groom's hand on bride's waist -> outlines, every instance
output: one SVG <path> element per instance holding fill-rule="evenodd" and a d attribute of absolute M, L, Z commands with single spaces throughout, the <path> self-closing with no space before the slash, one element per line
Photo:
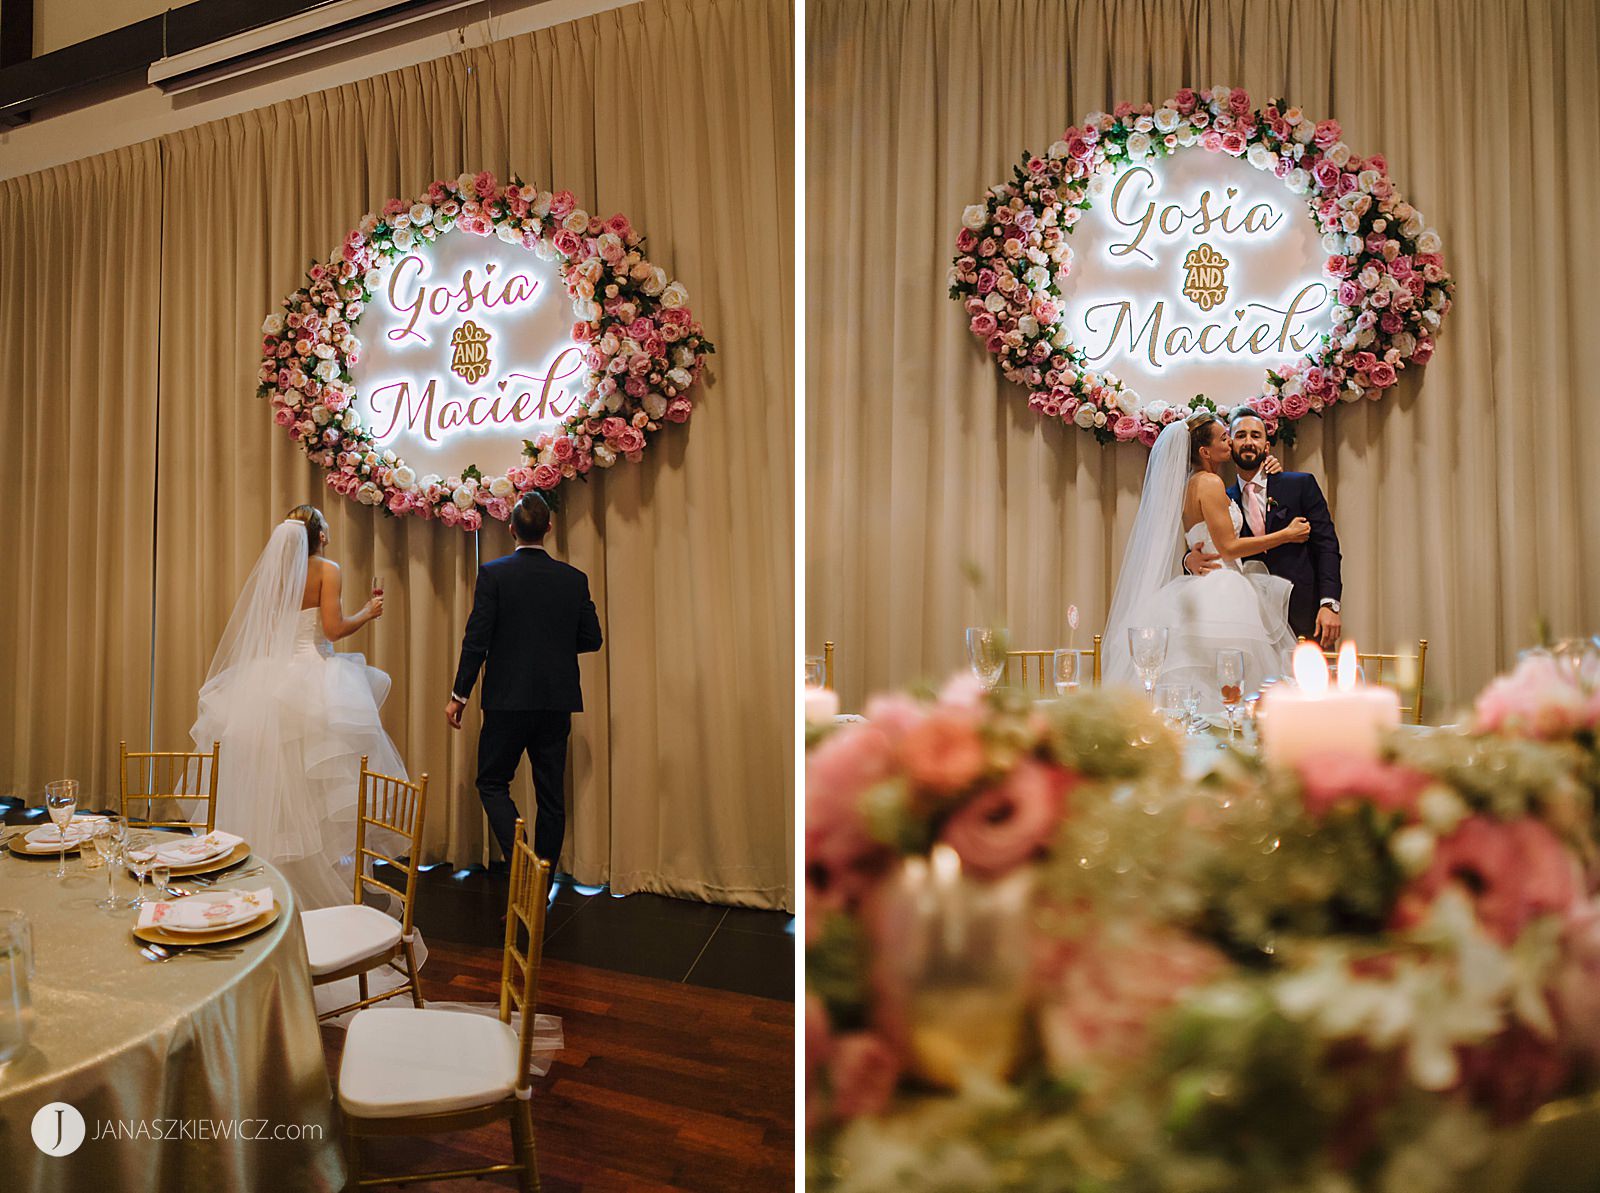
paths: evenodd
<path fill-rule="evenodd" d="M 1192 548 L 1184 558 L 1184 565 L 1185 571 L 1194 576 L 1201 576 L 1215 569 L 1220 566 L 1221 554 L 1208 552 L 1197 546 Z"/>

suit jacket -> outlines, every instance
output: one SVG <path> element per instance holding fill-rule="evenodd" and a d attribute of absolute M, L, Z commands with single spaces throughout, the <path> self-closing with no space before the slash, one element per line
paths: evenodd
<path fill-rule="evenodd" d="M 1311 524 L 1310 536 L 1305 542 L 1287 544 L 1268 550 L 1262 558 L 1271 574 L 1290 580 L 1293 586 L 1289 612 L 1290 625 L 1298 635 L 1311 637 L 1320 603 L 1324 598 L 1339 599 L 1342 594 L 1340 549 L 1328 506 L 1315 478 L 1308 473 L 1282 472 L 1266 478 L 1267 489 L 1264 528 L 1268 533 L 1284 528 L 1294 517 L 1305 517 Z M 1227 489 L 1228 496 L 1244 510 L 1241 487 L 1237 481 Z M 1247 518 L 1240 532 L 1243 537 L 1253 535 Z"/>
<path fill-rule="evenodd" d="M 552 557 L 541 548 L 525 548 L 479 566 L 473 606 L 465 629 L 453 694 L 468 697 L 481 669 L 487 663 L 481 704 L 486 711 L 582 711 L 582 699 L 577 655 L 601 648 L 602 635 L 584 572 Z"/>

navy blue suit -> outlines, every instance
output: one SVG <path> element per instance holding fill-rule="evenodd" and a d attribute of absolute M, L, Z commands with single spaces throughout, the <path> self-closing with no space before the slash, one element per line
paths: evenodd
<path fill-rule="evenodd" d="M 1341 555 L 1334 527 L 1323 492 L 1311 474 L 1285 471 L 1265 478 L 1267 487 L 1264 530 L 1269 533 L 1285 528 L 1295 517 L 1304 517 L 1310 522 L 1310 536 L 1305 542 L 1284 544 L 1255 557 L 1263 560 L 1271 574 L 1287 579 L 1293 584 L 1289 608 L 1290 627 L 1298 637 L 1314 638 L 1317 614 L 1323 598 L 1341 599 Z M 1241 487 L 1237 481 L 1227 489 L 1228 497 L 1244 511 Z M 1253 535 L 1247 517 L 1239 533 L 1247 537 Z"/>
<path fill-rule="evenodd" d="M 508 790 L 523 753 L 529 757 L 536 794 L 534 853 L 554 865 L 559 861 L 565 826 L 565 765 L 572 713 L 583 710 L 577 655 L 601 648 L 602 636 L 585 573 L 530 546 L 479 566 L 473 607 L 465 629 L 453 695 L 466 700 L 486 663 L 482 700 L 483 724 L 479 739 L 477 790 L 504 857 L 511 857 L 517 812 Z"/>

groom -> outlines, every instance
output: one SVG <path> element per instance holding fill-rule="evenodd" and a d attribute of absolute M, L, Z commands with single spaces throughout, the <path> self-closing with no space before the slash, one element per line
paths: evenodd
<path fill-rule="evenodd" d="M 504 859 L 511 859 L 517 811 L 508 790 L 523 752 L 529 757 L 536 796 L 534 852 L 555 867 L 559 860 L 565 829 L 564 779 L 572 713 L 583 710 L 577 656 L 601 648 L 602 635 L 584 572 L 552 558 L 541 545 L 552 521 L 549 507 L 536 492 L 521 497 L 510 515 L 515 551 L 479 567 L 472 611 L 466 624 L 456 679 L 445 714 L 451 727 L 459 730 L 468 696 L 486 662 L 476 786 Z"/>
<path fill-rule="evenodd" d="M 1289 609 L 1289 625 L 1297 637 L 1315 640 L 1326 650 L 1336 649 L 1342 632 L 1340 552 L 1337 536 L 1325 499 L 1315 478 L 1311 474 L 1269 470 L 1268 440 L 1264 420 L 1246 409 L 1235 413 L 1229 424 L 1237 481 L 1227 491 L 1229 498 L 1240 506 L 1245 519 L 1240 536 L 1258 536 L 1281 528 L 1298 516 L 1310 521 L 1311 533 L 1306 542 L 1283 545 L 1265 552 L 1264 561 L 1270 573 L 1290 580 L 1292 587 Z M 1218 566 L 1219 556 L 1194 548 L 1184 557 L 1185 570 L 1200 576 Z"/>

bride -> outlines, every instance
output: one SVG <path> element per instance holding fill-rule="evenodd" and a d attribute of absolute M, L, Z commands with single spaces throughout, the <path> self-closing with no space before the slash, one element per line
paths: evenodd
<path fill-rule="evenodd" d="M 1128 630 L 1134 627 L 1167 627 L 1169 644 L 1158 682 L 1192 684 L 1201 692 L 1201 708 L 1210 713 L 1222 708 L 1217 679 L 1217 651 L 1234 647 L 1243 653 L 1245 691 L 1259 688 L 1263 679 L 1282 673 L 1284 654 L 1296 644 L 1287 619 L 1291 582 L 1268 574 L 1261 562 L 1240 563 L 1245 557 L 1309 538 L 1309 522 L 1298 517 L 1282 530 L 1260 536 L 1241 536 L 1242 512 L 1227 496 L 1220 469 L 1232 457 L 1227 427 L 1215 414 L 1203 413 L 1165 427 L 1151 452 L 1138 512 L 1116 588 L 1106 629 L 1105 682 L 1135 684 L 1140 682 L 1130 654 Z M 1183 576 L 1180 562 L 1186 546 L 1198 545 L 1221 556 L 1223 565 L 1201 577 Z"/>
<path fill-rule="evenodd" d="M 217 826 L 247 839 L 254 853 L 281 869 L 303 910 L 349 903 L 353 893 L 354 842 L 360 759 L 366 755 L 370 770 L 405 778 L 401 759 L 381 724 L 378 711 L 391 686 L 387 674 L 366 665 L 361 654 L 336 654 L 332 645 L 383 614 L 383 597 L 375 595 L 348 619 L 341 610 L 341 569 L 322 554 L 329 542 L 326 519 L 314 506 L 300 505 L 275 528 L 242 589 L 200 692 L 198 717 L 190 732 L 198 750 L 221 742 Z"/>

